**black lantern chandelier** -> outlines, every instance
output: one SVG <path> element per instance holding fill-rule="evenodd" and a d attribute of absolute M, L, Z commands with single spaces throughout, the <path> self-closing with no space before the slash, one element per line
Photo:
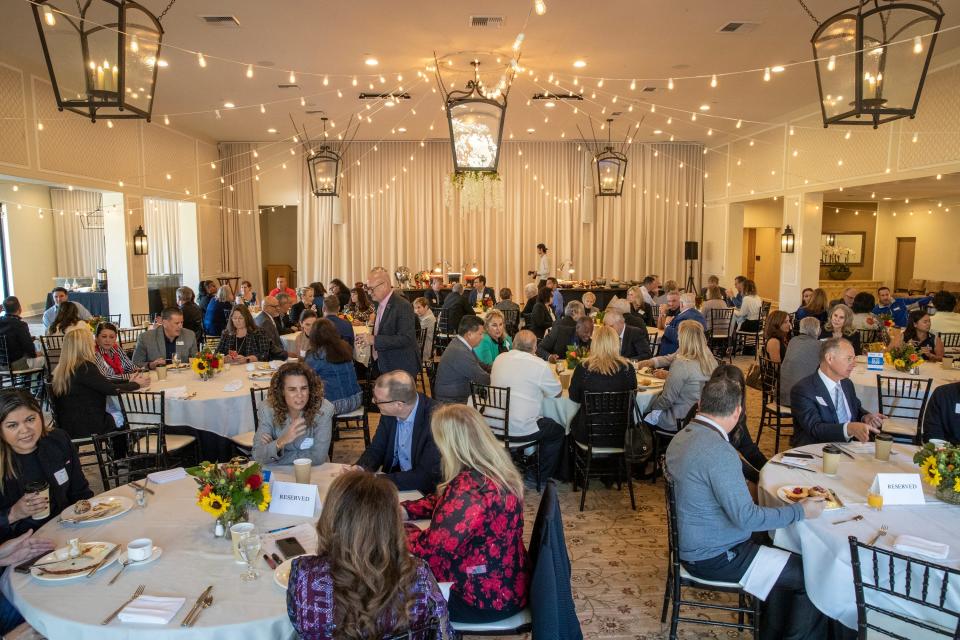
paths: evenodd
<path fill-rule="evenodd" d="M 604 126 L 607 130 L 608 138 L 607 143 L 601 148 L 596 146 L 592 162 L 594 163 L 593 180 L 594 192 L 596 196 L 607 197 L 621 196 L 628 162 L 626 155 L 622 152 L 626 143 L 626 138 L 616 150 L 611 142 L 613 118 L 608 118 Z M 596 133 L 593 129 L 593 122 L 590 118 L 590 123 L 593 136 L 592 140 L 596 141 Z M 581 130 L 581 137 L 589 148 L 591 142 L 586 140 Z"/>
<path fill-rule="evenodd" d="M 144 231 L 142 226 L 139 225 L 133 236 L 133 244 L 134 254 L 139 256 L 148 254 L 148 239 L 147 235 Z"/>
<path fill-rule="evenodd" d="M 302 133 L 294 122 L 294 128 L 303 145 L 307 168 L 313 194 L 318 197 L 335 197 L 339 195 L 344 173 L 342 169 L 343 156 L 358 131 L 360 122 L 353 126 L 353 115 L 349 120 L 344 134 L 338 135 L 336 143 L 329 141 L 330 135 L 327 129 L 329 119 L 325 115 L 321 119 L 323 125 L 322 136 L 318 146 L 309 139 L 304 125 Z"/>
<path fill-rule="evenodd" d="M 818 25 L 812 39 L 824 126 L 835 125 L 872 125 L 875 129 L 881 124 L 905 117 L 914 119 L 944 13 L 937 0 L 860 0 L 857 5 L 833 16 L 821 24 L 800 0 L 801 4 Z"/>
<path fill-rule="evenodd" d="M 61 8 L 47 0 L 34 0 L 31 4 L 59 110 L 69 110 L 95 121 L 99 118 L 131 119 L 140 118 L 150 121 L 153 106 L 163 33 L 160 21 L 176 0 L 171 1 L 157 18 L 143 6 L 131 0 L 78 0 L 75 8 Z"/>
<path fill-rule="evenodd" d="M 502 141 L 507 98 L 517 65 L 512 64 L 509 79 L 505 73 L 493 89 L 486 87 L 480 77 L 480 60 L 471 61 L 474 77 L 468 81 L 464 90 L 447 91 L 441 76 L 439 61 L 435 57 L 437 82 L 445 100 L 447 118 L 451 139 L 455 173 L 472 171 L 493 173 L 497 171 Z"/>
<path fill-rule="evenodd" d="M 781 236 L 781 253 L 795 253 L 795 235 L 790 225 L 787 225 L 784 230 Z"/>

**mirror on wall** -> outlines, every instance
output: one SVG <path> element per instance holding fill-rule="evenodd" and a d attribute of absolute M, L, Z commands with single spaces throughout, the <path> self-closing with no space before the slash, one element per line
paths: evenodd
<path fill-rule="evenodd" d="M 866 232 L 838 232 L 824 231 L 821 235 L 821 265 L 829 265 L 841 263 L 851 266 L 863 266 Z"/>

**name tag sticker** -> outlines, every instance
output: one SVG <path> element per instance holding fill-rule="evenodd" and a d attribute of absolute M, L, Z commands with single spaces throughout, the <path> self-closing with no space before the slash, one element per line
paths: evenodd
<path fill-rule="evenodd" d="M 828 403 L 821 397 L 816 395 L 816 399 L 818 403 L 822 406 L 827 407 Z"/>
<path fill-rule="evenodd" d="M 185 344 L 183 340 L 177 340 L 176 342 L 176 346 L 184 346 L 184 344 Z"/>
<path fill-rule="evenodd" d="M 956 403 L 955 406 L 955 412 L 956 414 L 960 414 L 960 403 Z"/>
<path fill-rule="evenodd" d="M 272 497 L 268 512 L 278 514 L 310 517 L 314 516 L 315 509 L 319 508 L 320 502 L 317 486 L 312 484 L 303 484 L 273 480 L 271 484 L 271 493 Z"/>
<path fill-rule="evenodd" d="M 68 474 L 65 468 L 55 472 L 54 476 L 58 483 L 58 484 L 62 486 L 68 482 L 69 478 Z"/>
<path fill-rule="evenodd" d="M 300 450 L 304 450 L 311 449 L 314 445 L 314 440 L 311 436 L 303 439 L 299 447 Z"/>
<path fill-rule="evenodd" d="M 870 490 L 879 493 L 883 498 L 884 506 L 891 505 L 910 505 L 925 504 L 925 500 L 920 475 L 914 474 L 877 473 Z"/>

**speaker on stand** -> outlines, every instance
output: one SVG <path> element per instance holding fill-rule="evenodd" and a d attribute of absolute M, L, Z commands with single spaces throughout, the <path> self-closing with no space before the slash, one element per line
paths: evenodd
<path fill-rule="evenodd" d="M 694 241 L 684 241 L 684 249 L 685 259 L 688 263 L 688 277 L 684 288 L 687 293 L 692 292 L 699 297 L 699 291 L 696 286 L 694 279 L 693 263 L 698 259 L 698 242 Z"/>

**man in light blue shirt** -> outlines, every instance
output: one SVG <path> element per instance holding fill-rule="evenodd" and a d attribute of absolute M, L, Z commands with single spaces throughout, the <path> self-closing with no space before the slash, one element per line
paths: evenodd
<path fill-rule="evenodd" d="M 562 296 L 559 291 L 559 286 L 557 278 L 553 277 L 548 277 L 545 285 L 552 291 L 552 296 L 551 305 L 557 318 L 559 318 L 563 315 L 564 309 L 564 305 Z"/>
<path fill-rule="evenodd" d="M 409 471 L 413 468 L 412 461 L 412 438 L 417 409 L 419 404 L 419 394 L 412 405 L 410 411 L 406 417 L 396 416 L 397 420 L 397 431 L 395 441 L 395 459 L 401 471 Z"/>
<path fill-rule="evenodd" d="M 42 318 L 42 322 L 45 328 L 49 328 L 55 319 L 61 305 L 68 300 L 68 293 L 66 289 L 62 287 L 57 287 L 52 290 L 52 294 L 54 305 L 44 311 Z M 86 321 L 92 317 L 91 313 L 79 302 L 74 301 L 73 303 L 77 308 L 80 319 Z"/>

